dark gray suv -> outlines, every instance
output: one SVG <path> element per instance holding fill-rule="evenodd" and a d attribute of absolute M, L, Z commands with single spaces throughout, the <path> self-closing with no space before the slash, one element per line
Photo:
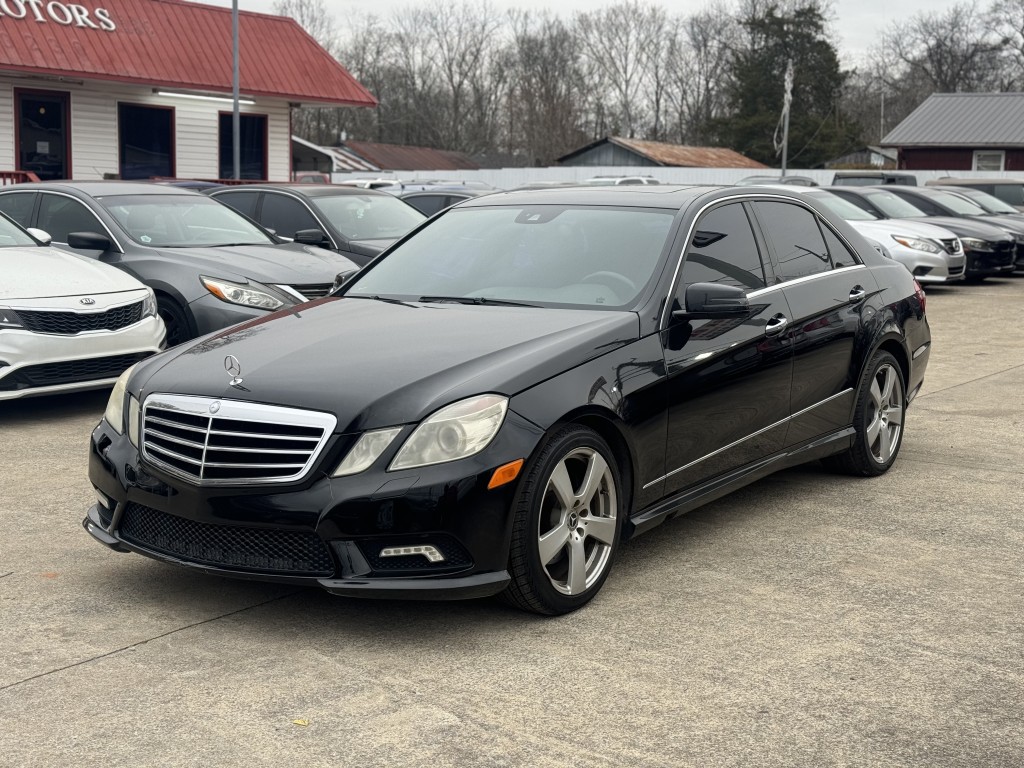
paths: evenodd
<path fill-rule="evenodd" d="M 167 326 L 169 345 L 327 294 L 341 275 L 356 271 L 357 265 L 343 256 L 318 247 L 283 241 L 230 207 L 193 191 L 142 183 L 118 182 L 58 182 L 20 185 L 0 193 L 0 210 L 22 225 L 45 231 L 58 247 L 117 266 L 155 290 L 160 315 Z"/>

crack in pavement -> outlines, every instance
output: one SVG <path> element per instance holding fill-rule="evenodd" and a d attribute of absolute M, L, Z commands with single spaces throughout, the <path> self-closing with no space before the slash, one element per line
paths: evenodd
<path fill-rule="evenodd" d="M 0 578 L 4 578 L 8 576 L 13 575 L 14 572 L 12 571 L 13 572 L 8 572 L 0 574 Z"/>
<path fill-rule="evenodd" d="M 1005 373 L 1024 368 L 1024 364 L 1020 364 L 1012 367 L 954 385 L 949 386 L 943 389 L 930 391 L 925 394 L 919 395 L 914 399 L 914 402 L 954 389 L 981 381 L 992 377 L 1001 375 Z"/>
<path fill-rule="evenodd" d="M 44 672 L 36 674 L 15 682 L 0 686 L 0 692 L 14 688 L 28 682 L 39 679 L 87 664 L 97 660 L 113 656 L 128 650 L 142 646 L 156 640 L 173 635 L 186 630 L 207 624 L 257 608 L 300 593 L 299 589 L 258 603 L 200 621 L 173 629 L 154 636 L 95 656 Z"/>
<path fill-rule="evenodd" d="M 911 451 L 910 456 L 905 452 L 901 454 L 901 459 L 905 461 L 943 466 L 953 467 L 961 469 L 968 469 L 1016 475 L 1024 475 L 1024 470 L 998 467 L 987 465 L 963 463 L 954 463 L 931 460 L 926 458 L 916 458 Z"/>

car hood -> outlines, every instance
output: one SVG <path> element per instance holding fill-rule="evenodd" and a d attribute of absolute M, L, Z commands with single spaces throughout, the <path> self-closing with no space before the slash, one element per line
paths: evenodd
<path fill-rule="evenodd" d="M 1000 227 L 1016 234 L 1024 234 L 1024 220 L 1015 215 L 1001 214 L 993 214 L 989 215 L 975 217 L 975 220 L 985 224 Z"/>
<path fill-rule="evenodd" d="M 187 263 L 201 273 L 224 278 L 240 277 L 271 284 L 332 284 L 337 274 L 358 269 L 356 264 L 344 256 L 318 247 L 293 243 L 271 245 L 248 245 L 232 246 L 165 248 L 158 249 L 163 256 L 180 263 Z"/>
<path fill-rule="evenodd" d="M 635 313 L 621 312 L 446 304 L 396 304 L 372 299 L 328 297 L 257 319 L 172 350 L 143 364 L 132 383 L 133 391 L 194 395 L 285 405 L 335 413 L 340 432 L 352 432 L 418 421 L 437 409 L 464 397 L 491 392 L 511 395 L 638 338 L 640 321 Z M 240 365 L 243 389 L 231 387 L 225 368 L 225 356 L 233 355 Z"/>
<path fill-rule="evenodd" d="M 143 285 L 132 276 L 116 268 L 79 255 L 68 253 L 52 247 L 0 247 L 0 302 L 8 300 L 108 294 L 126 291 L 144 289 Z"/>
<path fill-rule="evenodd" d="M 935 217 L 904 219 L 890 219 L 901 225 L 905 222 L 934 225 L 948 230 L 960 237 L 968 237 L 979 238 L 992 241 L 998 241 L 1012 239 L 1007 233 L 1006 229 L 994 224 L 989 224 L 978 219 L 954 217 L 935 216 Z"/>
<path fill-rule="evenodd" d="M 356 240 L 348 241 L 349 249 L 353 252 L 364 256 L 373 257 L 377 256 L 397 240 L 392 238 L 390 239 L 376 239 Z"/>
<path fill-rule="evenodd" d="M 900 220 L 856 220 L 847 222 L 852 227 L 862 234 L 880 241 L 886 241 L 892 236 L 907 236 L 937 240 L 943 240 L 955 238 L 955 234 L 949 230 L 941 227 L 910 220 L 904 219 Z"/>

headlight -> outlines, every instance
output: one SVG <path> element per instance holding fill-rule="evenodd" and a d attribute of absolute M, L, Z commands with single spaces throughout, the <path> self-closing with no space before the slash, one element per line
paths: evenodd
<path fill-rule="evenodd" d="M 6 308 L 0 307 L 0 329 L 9 328 L 22 328 L 23 324 L 17 314 L 12 310 Z"/>
<path fill-rule="evenodd" d="M 389 470 L 406 469 L 447 462 L 471 456 L 483 450 L 495 436 L 503 421 L 509 400 L 501 395 L 489 394 L 474 397 L 452 404 L 438 411 L 417 427 L 407 440 L 390 466 Z"/>
<path fill-rule="evenodd" d="M 142 317 L 144 318 L 151 317 L 155 317 L 157 314 L 157 305 L 154 292 L 150 289 L 146 298 L 144 301 Z"/>
<path fill-rule="evenodd" d="M 284 302 L 270 293 L 269 290 L 257 284 L 238 284 L 233 282 L 201 276 L 201 281 L 208 291 L 218 298 L 229 303 L 250 307 L 269 310 L 275 310 L 284 306 Z"/>
<path fill-rule="evenodd" d="M 133 446 L 138 447 L 140 420 L 140 403 L 136 397 L 129 395 L 128 400 L 128 436 L 130 441 Z"/>
<path fill-rule="evenodd" d="M 364 433 L 356 443 L 349 451 L 332 475 L 334 477 L 353 475 L 363 471 L 373 464 L 401 431 L 401 427 L 384 429 Z"/>
<path fill-rule="evenodd" d="M 943 249 L 933 242 L 924 239 L 908 236 L 892 235 L 893 240 L 907 248 L 934 254 L 942 253 Z"/>
<path fill-rule="evenodd" d="M 979 250 L 984 251 L 991 250 L 991 245 L 985 240 L 974 238 L 961 238 L 961 242 L 964 248 L 970 250 Z"/>
<path fill-rule="evenodd" d="M 127 381 L 136 366 L 134 365 L 121 374 L 114 386 L 104 413 L 104 418 L 113 429 L 119 434 L 124 434 L 124 405 Z"/>

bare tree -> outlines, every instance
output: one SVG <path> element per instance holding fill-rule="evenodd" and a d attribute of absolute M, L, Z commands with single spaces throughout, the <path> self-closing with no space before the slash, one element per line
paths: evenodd
<path fill-rule="evenodd" d="M 333 16 L 327 8 L 325 0 L 275 0 L 273 7 L 274 13 L 292 18 L 322 46 L 330 52 L 334 49 L 337 41 L 337 23 Z"/>

